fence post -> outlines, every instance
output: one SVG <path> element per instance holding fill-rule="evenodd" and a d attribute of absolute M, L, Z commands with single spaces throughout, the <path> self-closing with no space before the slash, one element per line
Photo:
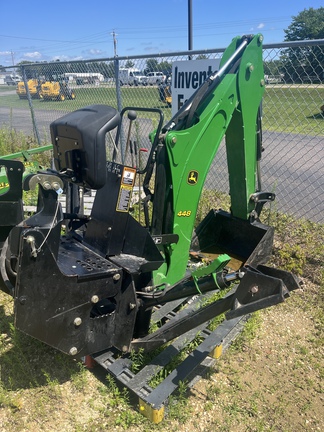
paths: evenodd
<path fill-rule="evenodd" d="M 29 90 L 26 74 L 25 68 L 22 64 L 22 72 L 24 84 L 28 101 L 31 114 L 32 121 L 34 134 L 35 137 L 39 146 L 41 145 L 41 142 L 38 130 L 35 116 L 32 101 L 31 96 Z"/>

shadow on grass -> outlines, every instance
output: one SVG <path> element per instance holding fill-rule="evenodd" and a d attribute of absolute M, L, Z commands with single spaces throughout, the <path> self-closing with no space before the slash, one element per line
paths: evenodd
<path fill-rule="evenodd" d="M 318 112 L 320 113 L 317 113 L 313 115 L 306 117 L 309 119 L 315 119 L 324 120 L 324 113 Z"/>
<path fill-rule="evenodd" d="M 76 374 L 80 372 L 80 363 L 69 357 L 21 332 L 14 327 L 14 316 L 5 313 L 5 308 L 2 304 L 0 307 L 0 384 L 7 390 L 16 390 L 43 386 L 53 382 L 61 384 L 69 380 Z"/>

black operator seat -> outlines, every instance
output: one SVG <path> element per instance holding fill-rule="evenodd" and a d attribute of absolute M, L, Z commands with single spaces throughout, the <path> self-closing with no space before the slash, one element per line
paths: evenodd
<path fill-rule="evenodd" d="M 92 189 L 98 190 L 105 185 L 107 173 L 106 166 L 106 154 L 105 135 L 120 124 L 120 114 L 115 108 L 105 105 L 95 104 L 79 109 L 64 116 L 51 123 L 50 128 L 53 147 L 55 167 L 58 171 L 67 175 L 73 183 Z"/>

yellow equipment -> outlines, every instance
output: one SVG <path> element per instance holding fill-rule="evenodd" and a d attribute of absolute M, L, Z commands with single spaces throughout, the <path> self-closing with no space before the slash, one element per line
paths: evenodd
<path fill-rule="evenodd" d="M 172 105 L 172 98 L 171 81 L 171 77 L 167 77 L 165 81 L 159 85 L 158 92 L 159 90 L 159 97 L 162 102 L 165 102 L 170 108 Z"/>
<path fill-rule="evenodd" d="M 29 93 L 32 98 L 39 98 L 40 96 L 40 84 L 39 80 L 35 79 L 31 79 L 27 81 L 27 82 Z M 19 81 L 16 88 L 16 92 L 20 99 L 28 98 L 27 97 L 27 92 L 26 90 L 24 81 Z"/>
<path fill-rule="evenodd" d="M 68 86 L 66 82 L 52 81 L 45 81 L 41 86 L 40 94 L 40 98 L 42 99 L 53 100 L 58 100 L 63 101 L 67 99 L 75 99 L 75 94 L 73 90 Z"/>

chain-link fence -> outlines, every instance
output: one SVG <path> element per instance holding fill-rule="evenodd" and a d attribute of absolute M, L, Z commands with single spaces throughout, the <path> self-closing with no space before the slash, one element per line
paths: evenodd
<path fill-rule="evenodd" d="M 319 222 L 324 222 L 324 114 L 321 108 L 324 104 L 324 40 L 318 40 L 264 45 L 263 52 L 266 88 L 263 104 L 263 125 L 262 190 L 277 194 L 276 210 Z M 108 104 L 121 111 L 124 107 L 159 108 L 166 122 L 172 117 L 172 109 L 167 98 L 166 86 L 160 86 L 161 81 L 167 79 L 175 63 L 190 60 L 217 60 L 221 58 L 224 48 L 209 50 L 159 54 L 148 56 L 118 57 L 84 61 L 41 63 L 8 68 L 5 74 L 21 81 L 16 88 L 5 84 L 0 85 L 0 124 L 35 135 L 39 144 L 49 141 L 49 126 L 51 122 L 69 112 L 91 104 Z M 144 111 L 138 111 L 132 134 L 133 150 L 139 152 L 144 159 L 149 145 L 148 135 L 157 125 L 160 116 L 150 115 Z M 228 192 L 228 184 L 225 147 L 222 143 L 205 184 L 206 188 Z M 129 158 L 135 156 L 128 152 Z"/>

